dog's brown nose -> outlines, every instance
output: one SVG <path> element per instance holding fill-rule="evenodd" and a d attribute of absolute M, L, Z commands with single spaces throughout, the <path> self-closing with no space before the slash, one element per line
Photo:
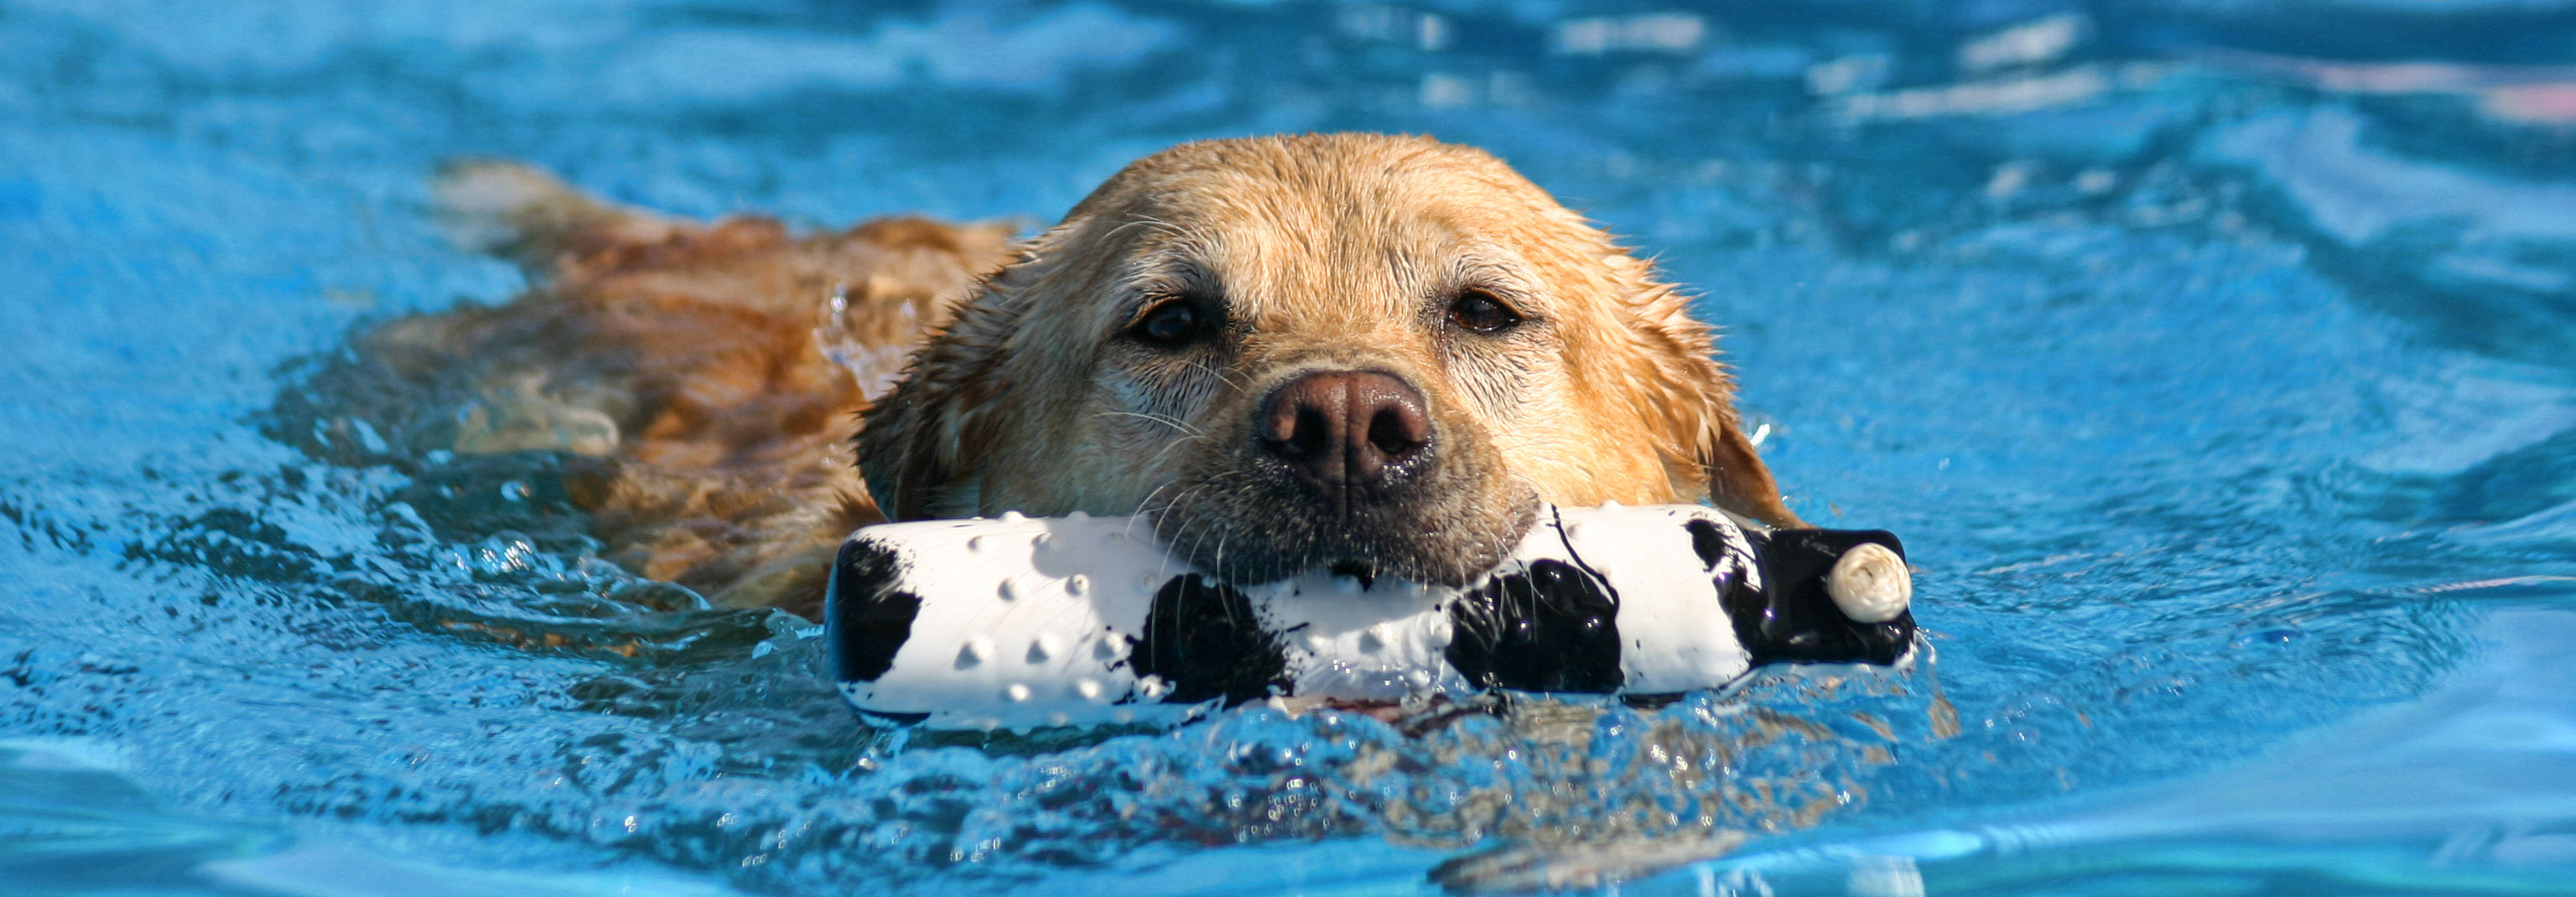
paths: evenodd
<path fill-rule="evenodd" d="M 1284 461 L 1305 478 L 1335 493 L 1353 486 L 1376 486 L 1409 471 L 1411 461 L 1429 455 L 1434 437 L 1421 394 L 1402 379 L 1386 373 L 1367 371 L 1325 371 L 1305 374 L 1277 389 L 1266 399 L 1255 422 L 1255 439 L 1265 451 Z"/>

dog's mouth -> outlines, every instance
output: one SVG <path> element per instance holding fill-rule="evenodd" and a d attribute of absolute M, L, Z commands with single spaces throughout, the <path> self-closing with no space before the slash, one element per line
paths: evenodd
<path fill-rule="evenodd" d="M 1516 480 L 1475 488 L 1446 489 L 1387 503 L 1336 507 L 1322 501 L 1295 501 L 1290 489 L 1258 488 L 1258 474 L 1230 471 L 1215 478 L 1238 486 L 1188 490 L 1197 498 L 1153 513 L 1157 533 L 1175 554 L 1205 572 L 1239 586 L 1270 582 L 1317 570 L 1358 580 L 1365 589 L 1382 578 L 1463 588 L 1500 564 L 1536 521 L 1538 504 L 1534 490 Z"/>

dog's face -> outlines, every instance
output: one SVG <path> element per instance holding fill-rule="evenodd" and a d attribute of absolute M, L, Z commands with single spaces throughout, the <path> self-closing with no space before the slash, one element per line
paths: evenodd
<path fill-rule="evenodd" d="M 1658 503 L 1711 495 L 1723 506 L 1778 523 L 1793 522 L 1738 426 L 1707 332 L 1648 268 L 1503 164 L 1480 152 L 1415 138 L 1331 135 L 1186 144 L 1138 162 L 1110 180 L 991 281 L 920 354 L 904 382 L 866 415 L 861 468 L 880 507 L 892 519 L 1001 513 L 1151 514 L 1167 543 L 1199 567 L 1240 583 L 1270 580 L 1315 567 L 1457 585 L 1496 565 L 1532 523 L 1539 504 Z"/>

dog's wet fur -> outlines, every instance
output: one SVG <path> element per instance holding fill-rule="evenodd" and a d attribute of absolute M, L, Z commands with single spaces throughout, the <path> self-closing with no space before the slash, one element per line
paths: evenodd
<path fill-rule="evenodd" d="M 1739 423 L 1709 330 L 1652 268 L 1487 153 L 1415 137 L 1334 133 L 1183 144 L 1129 165 L 1042 234 L 1014 244 L 1005 227 L 893 218 L 802 236 L 765 217 L 697 223 L 611 205 L 520 165 L 480 161 L 449 166 L 435 184 L 444 219 L 475 245 L 521 264 L 533 288 L 508 303 L 391 320 L 356 340 L 358 359 L 390 383 L 442 385 L 467 405 L 421 409 L 419 431 L 455 454 L 549 451 L 573 460 L 564 484 L 614 561 L 732 604 L 815 612 L 832 547 L 852 528 L 878 520 L 1001 514 L 1148 514 L 1174 550 L 1229 581 L 1258 582 L 1313 568 L 1461 585 L 1499 561 L 1532 523 L 1538 506 L 1699 501 L 1778 525 L 1796 524 Z"/>

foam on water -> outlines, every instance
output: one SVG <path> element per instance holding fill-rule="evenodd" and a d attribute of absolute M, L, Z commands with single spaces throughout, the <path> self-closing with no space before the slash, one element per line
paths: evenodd
<path fill-rule="evenodd" d="M 2135 4 L 2114 15 L 2066 5 L 1844 5 L 1637 16 L 1560 6 L 972 5 L 876 12 L 697 0 L 519 10 L 431 4 L 0 4 L 0 354 L 0 882 L 29 891 L 824 893 L 1032 886 L 1067 892 L 1383 891 L 1525 885 L 1686 865 L 1628 887 L 1668 893 L 2267 889 L 2460 893 L 2540 888 L 2575 865 L 2562 689 L 2576 530 L 2576 216 L 2569 130 L 2488 101 L 2558 85 L 2575 47 L 2550 4 Z M 1705 297 L 1793 506 L 1818 524 L 1890 528 L 1906 538 L 1935 659 L 1904 671 L 1809 671 L 1652 709 L 1553 702 L 1410 733 L 1361 716 L 1246 709 L 1173 731 L 1010 737 L 976 746 L 881 738 L 855 724 L 822 674 L 814 626 L 779 613 L 726 610 L 600 561 L 543 456 L 460 457 L 389 439 L 350 385 L 309 379 L 364 320 L 511 296 L 518 274 L 445 245 L 426 213 L 426 172 L 453 155 L 524 157 L 619 199 L 695 215 L 761 208 L 820 225 L 887 211 L 1048 220 L 1124 161 L 1182 138 L 1306 129 L 1416 130 L 1488 147 L 1648 251 Z M 2366 79 L 2397 32 L 2458 65 L 2439 80 Z"/>

